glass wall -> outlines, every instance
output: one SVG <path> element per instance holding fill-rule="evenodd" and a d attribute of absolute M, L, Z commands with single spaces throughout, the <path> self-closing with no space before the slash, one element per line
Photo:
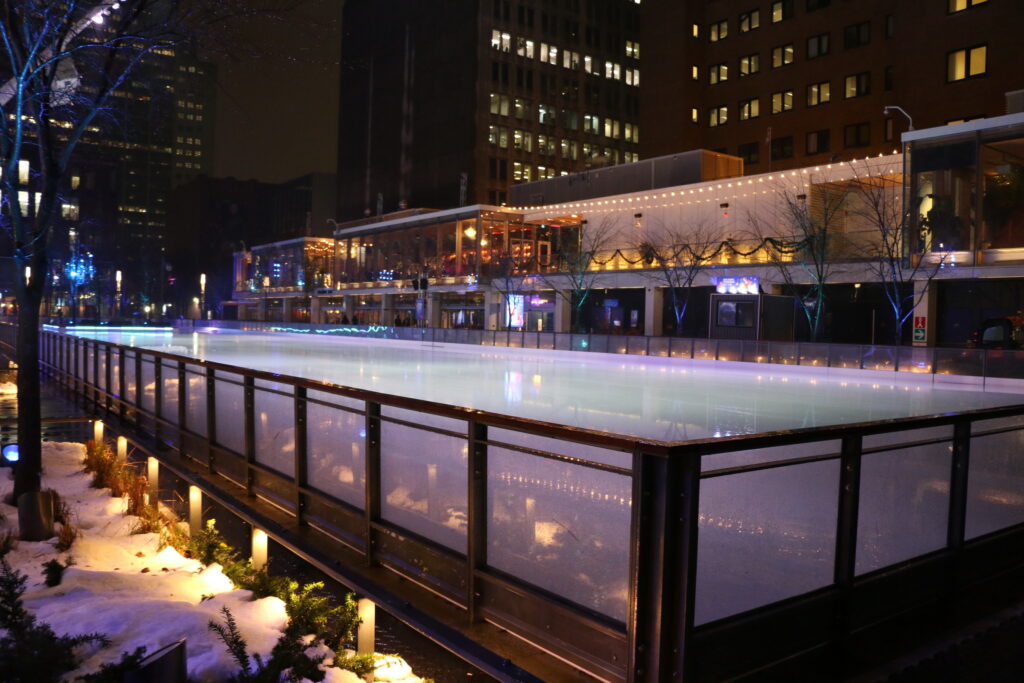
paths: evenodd
<path fill-rule="evenodd" d="M 302 238 L 256 246 L 246 255 L 236 255 L 236 291 L 256 291 L 262 289 L 269 289 L 277 291 L 307 291 L 312 288 L 331 287 L 333 283 L 334 240 L 325 238 Z"/>
<path fill-rule="evenodd" d="M 959 136 L 914 142 L 911 149 L 911 168 L 913 175 L 911 215 L 922 240 L 924 251 L 965 251 L 1024 247 L 1024 129 L 1008 135 L 1004 127 L 997 133 L 983 130 Z"/>
<path fill-rule="evenodd" d="M 436 223 L 424 223 L 390 230 L 378 227 L 379 232 L 339 238 L 336 247 L 336 279 L 341 282 L 368 282 L 423 277 L 438 278 L 474 275 L 485 278 L 513 277 L 524 273 L 550 270 L 557 266 L 556 251 L 559 240 L 569 245 L 578 239 L 578 225 L 524 223 L 521 215 L 494 211 L 480 211 L 460 218 L 439 218 Z"/>

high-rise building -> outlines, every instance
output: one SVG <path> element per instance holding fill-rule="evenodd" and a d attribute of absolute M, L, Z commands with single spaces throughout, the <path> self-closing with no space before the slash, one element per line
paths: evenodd
<path fill-rule="evenodd" d="M 1024 20 L 1024 3 L 1012 0 L 923 0 L 916 2 L 821 0 L 683 0 L 643 3 L 643 36 L 646 67 L 641 93 L 642 157 L 648 158 L 701 147 L 740 156 L 752 173 L 893 152 L 899 145 L 900 135 L 912 125 L 918 129 L 1006 114 L 1006 93 L 1024 88 L 1017 29 Z"/>
<path fill-rule="evenodd" d="M 482 203 L 499 205 L 505 202 L 509 185 L 639 159 L 640 0 L 434 0 L 350 0 L 344 7 L 339 144 L 339 219 L 351 219 L 413 207 L 449 207 Z"/>

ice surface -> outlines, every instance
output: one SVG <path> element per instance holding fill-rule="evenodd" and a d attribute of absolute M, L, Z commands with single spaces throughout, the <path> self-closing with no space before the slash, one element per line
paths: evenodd
<path fill-rule="evenodd" d="M 342 338 L 280 333 L 268 334 L 218 331 L 213 332 L 140 336 L 112 331 L 81 333 L 92 337 L 171 351 L 207 360 L 320 380 L 342 385 L 619 434 L 671 441 L 926 415 L 1024 402 L 1024 396 L 959 388 L 939 388 L 907 372 L 881 380 L 878 373 L 831 375 L 829 369 L 788 368 L 776 365 L 734 364 L 645 357 L 514 350 L 485 347 Z"/>

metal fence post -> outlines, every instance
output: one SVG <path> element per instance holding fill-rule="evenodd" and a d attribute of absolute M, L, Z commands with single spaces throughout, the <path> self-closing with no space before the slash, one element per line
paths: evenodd
<path fill-rule="evenodd" d="M 842 644 L 849 632 L 853 581 L 855 577 L 862 440 L 860 435 L 843 437 L 841 449 L 837 525 L 834 577 L 834 583 L 839 592 L 834 624 L 833 638 L 836 651 L 842 655 L 836 661 L 842 662 L 845 658 L 845 649 Z"/>
<path fill-rule="evenodd" d="M 950 480 L 950 491 L 947 536 L 947 548 L 952 555 L 950 572 L 950 590 L 955 589 L 959 582 L 959 566 L 965 540 L 966 518 L 970 457 L 971 421 L 957 421 L 954 425 L 953 447 Z"/>
<path fill-rule="evenodd" d="M 154 419 L 153 423 L 154 433 L 154 437 L 158 442 L 162 440 L 162 433 L 161 424 L 163 399 L 162 394 L 162 387 L 163 367 L 162 358 L 154 356 L 153 361 L 154 391 Z"/>
<path fill-rule="evenodd" d="M 700 460 L 696 454 L 683 452 L 661 455 L 638 452 L 633 456 L 633 506 L 631 524 L 631 588 L 629 618 L 627 629 L 630 660 L 627 664 L 627 681 L 683 681 L 690 677 L 693 666 L 692 638 L 694 617 L 699 504 Z"/>
<path fill-rule="evenodd" d="M 105 347 L 105 381 L 104 383 L 106 396 L 105 397 L 105 406 L 107 413 L 111 412 L 113 406 L 112 399 L 113 390 L 112 386 L 112 369 L 111 365 L 112 353 L 112 348 L 108 343 Z"/>
<path fill-rule="evenodd" d="M 94 411 L 98 413 L 101 407 L 101 403 L 102 395 L 99 386 L 99 365 L 100 341 L 93 341 L 93 358 L 92 383 L 93 389 L 92 393 L 94 405 Z"/>
<path fill-rule="evenodd" d="M 255 395 L 254 378 L 250 375 L 245 375 L 243 379 L 244 409 L 244 446 L 245 468 L 245 487 L 248 495 L 253 495 L 254 481 L 254 465 L 256 461 L 255 452 L 255 416 L 254 411 Z"/>
<path fill-rule="evenodd" d="M 376 543 L 374 526 L 380 517 L 380 492 L 381 472 L 380 423 L 381 407 L 379 403 L 367 401 L 365 420 L 365 468 L 364 483 L 365 551 L 367 566 L 376 566 Z"/>
<path fill-rule="evenodd" d="M 468 516 L 466 577 L 467 605 L 470 621 L 480 621 L 479 606 L 479 595 L 475 573 L 486 566 L 487 538 L 487 480 L 488 474 L 487 451 L 487 426 L 471 420 L 468 424 L 468 477 L 467 504 Z"/>
<path fill-rule="evenodd" d="M 294 449 L 294 471 L 296 515 L 297 521 L 301 526 L 306 523 L 305 517 L 306 497 L 304 490 L 307 485 L 307 453 L 308 449 L 307 418 L 307 391 L 305 387 L 295 386 L 294 409 L 295 440 Z"/>

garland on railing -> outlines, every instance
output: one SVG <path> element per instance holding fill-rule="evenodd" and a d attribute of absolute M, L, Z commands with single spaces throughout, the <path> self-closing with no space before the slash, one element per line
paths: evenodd
<path fill-rule="evenodd" d="M 758 244 L 749 250 L 744 250 L 737 246 L 738 242 L 730 239 L 724 240 L 718 243 L 713 252 L 709 253 L 705 251 L 698 252 L 689 244 L 684 244 L 674 249 L 669 260 L 678 261 L 680 256 L 685 252 L 692 261 L 710 262 L 727 250 L 740 257 L 748 257 L 762 250 L 766 250 L 769 246 L 779 254 L 794 254 L 809 246 L 814 240 L 813 235 L 797 241 L 782 240 L 771 237 L 762 238 Z M 608 258 L 602 261 L 595 254 L 591 259 L 594 264 L 602 267 L 620 258 L 631 266 L 643 262 L 652 262 L 658 257 L 651 257 L 647 254 L 641 254 L 637 259 L 632 259 L 620 248 L 616 248 Z M 631 253 L 640 250 L 630 249 Z"/>

